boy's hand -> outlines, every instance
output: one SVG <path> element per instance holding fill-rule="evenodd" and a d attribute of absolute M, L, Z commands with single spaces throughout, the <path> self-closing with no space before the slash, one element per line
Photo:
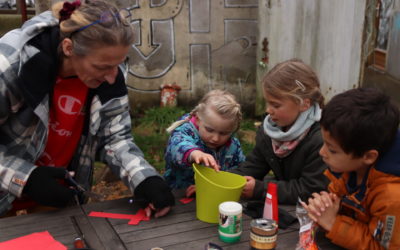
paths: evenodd
<path fill-rule="evenodd" d="M 319 216 L 321 216 L 322 212 L 324 212 L 326 208 L 332 205 L 332 201 L 330 196 L 327 192 L 323 191 L 322 190 L 321 194 L 315 193 L 312 194 L 313 198 L 309 198 L 308 201 L 308 206 L 305 202 L 301 202 L 302 206 L 306 209 L 311 219 L 317 222 Z"/>
<path fill-rule="evenodd" d="M 317 223 L 326 230 L 330 231 L 335 221 L 339 209 L 340 203 L 340 199 L 334 194 L 323 191 L 320 194 L 314 193 L 311 195 L 315 198 L 309 198 L 308 205 L 301 201 L 302 206 L 306 209 L 310 218 Z"/>
<path fill-rule="evenodd" d="M 321 216 L 321 213 L 325 211 L 325 209 L 329 207 L 333 204 L 331 196 L 327 193 L 328 192 L 323 191 L 319 194 L 318 193 L 314 193 L 311 195 L 315 198 L 309 198 L 308 202 L 310 210 L 310 211 L 318 216 Z"/>
<path fill-rule="evenodd" d="M 195 185 L 190 185 L 186 190 L 186 197 L 188 197 L 188 198 L 192 196 L 196 191 L 196 189 Z"/>
<path fill-rule="evenodd" d="M 248 198 L 246 199 L 252 198 L 254 194 L 255 180 L 253 177 L 249 176 L 244 176 L 246 179 L 246 183 L 242 191 L 242 195 L 240 195 L 244 198 Z"/>
<path fill-rule="evenodd" d="M 331 230 L 336 218 L 337 214 L 339 210 L 340 203 L 340 199 L 337 198 L 335 194 L 335 198 L 333 201 L 333 205 L 327 208 L 326 209 L 318 219 L 317 223 L 323 228 L 327 231 L 329 231 Z"/>
<path fill-rule="evenodd" d="M 209 154 L 203 152 L 199 150 L 195 150 L 190 153 L 190 162 L 194 162 L 197 164 L 202 164 L 208 167 L 214 168 L 213 169 L 218 172 L 219 170 L 220 172 L 220 167 L 213 156 Z"/>

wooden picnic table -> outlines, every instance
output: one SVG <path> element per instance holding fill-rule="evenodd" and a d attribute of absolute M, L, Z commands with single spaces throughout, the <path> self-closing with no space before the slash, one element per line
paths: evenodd
<path fill-rule="evenodd" d="M 128 220 L 91 217 L 85 215 L 92 211 L 127 214 L 135 214 L 139 208 L 138 204 L 129 204 L 129 199 L 123 199 L 86 204 L 82 206 L 85 214 L 79 206 L 75 206 L 57 210 L 4 218 L 0 219 L 0 242 L 6 241 L 33 233 L 47 231 L 58 241 L 73 250 L 73 240 L 83 234 L 86 241 L 93 250 L 110 249 L 114 250 L 123 249 L 148 250 L 154 247 L 159 247 L 163 249 L 203 249 L 207 243 L 212 242 L 226 249 L 250 249 L 249 234 L 251 217 L 244 215 L 243 220 L 243 231 L 240 242 L 232 244 L 220 241 L 218 237 L 218 225 L 202 222 L 196 218 L 196 204 L 195 200 L 187 204 L 181 204 L 178 195 L 176 205 L 167 216 L 140 222 L 139 225 L 129 225 Z M 294 249 L 298 240 L 298 222 L 286 229 L 278 231 L 277 249 Z M 324 250 L 335 249 L 342 249 L 329 242 L 321 233 L 317 233 L 317 244 Z M 295 206 L 279 206 L 293 214 Z"/>

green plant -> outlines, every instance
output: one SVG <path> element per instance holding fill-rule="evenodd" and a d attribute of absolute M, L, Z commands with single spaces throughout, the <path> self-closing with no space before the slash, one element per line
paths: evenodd
<path fill-rule="evenodd" d="M 169 136 L 165 130 L 169 126 L 187 112 L 184 109 L 180 107 L 154 107 L 145 111 L 143 115 L 137 115 L 137 117 L 133 119 L 135 126 L 133 129 L 133 134 L 135 142 L 142 151 L 143 151 L 145 159 L 161 173 L 163 173 L 165 165 L 164 154 L 167 142 Z"/>
<path fill-rule="evenodd" d="M 156 131 L 158 133 L 164 133 L 166 128 L 169 126 L 180 117 L 187 112 L 184 109 L 180 107 L 154 107 L 156 108 L 151 108 L 145 111 L 143 118 L 140 120 L 140 124 L 143 125 L 153 125 L 157 128 Z"/>
<path fill-rule="evenodd" d="M 165 169 L 164 153 L 166 146 L 168 138 L 168 133 L 160 134 L 151 134 L 149 135 L 145 134 L 141 134 L 140 131 L 137 134 L 134 129 L 133 135 L 135 142 L 138 146 L 144 153 L 144 158 L 161 173 L 163 173 Z"/>
<path fill-rule="evenodd" d="M 244 119 L 241 121 L 240 128 L 242 130 L 247 130 L 256 131 L 256 127 L 254 123 L 257 121 L 253 119 Z"/>
<path fill-rule="evenodd" d="M 253 149 L 255 145 L 256 144 L 245 142 L 247 141 L 241 141 L 241 147 L 244 155 L 247 156 Z"/>

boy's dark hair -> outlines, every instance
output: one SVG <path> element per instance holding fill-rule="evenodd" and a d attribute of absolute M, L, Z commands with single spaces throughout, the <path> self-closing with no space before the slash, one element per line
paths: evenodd
<path fill-rule="evenodd" d="M 321 125 L 323 129 L 329 132 L 332 137 L 336 140 L 344 151 L 348 154 L 352 154 L 356 157 L 360 157 L 369 150 L 374 149 L 378 151 L 380 156 L 387 151 L 393 142 L 399 125 L 399 110 L 393 103 L 387 95 L 376 89 L 370 88 L 358 88 L 344 92 L 333 97 L 323 110 L 321 120 Z"/>

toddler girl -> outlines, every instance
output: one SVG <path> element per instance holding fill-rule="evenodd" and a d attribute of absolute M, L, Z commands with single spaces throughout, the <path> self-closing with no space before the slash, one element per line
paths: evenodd
<path fill-rule="evenodd" d="M 202 164 L 213 168 L 217 171 L 230 169 L 238 166 L 239 163 L 245 160 L 239 140 L 233 135 L 239 127 L 242 116 L 240 105 L 236 101 L 234 96 L 227 91 L 217 90 L 212 90 L 203 97 L 200 102 L 190 113 L 185 115 L 178 121 L 172 124 L 167 130 L 171 134 L 168 143 L 165 155 L 166 169 L 164 176 L 170 186 L 177 189 L 190 187 L 187 190 L 187 197 L 194 193 L 194 173 L 192 167 L 192 163 Z"/>

